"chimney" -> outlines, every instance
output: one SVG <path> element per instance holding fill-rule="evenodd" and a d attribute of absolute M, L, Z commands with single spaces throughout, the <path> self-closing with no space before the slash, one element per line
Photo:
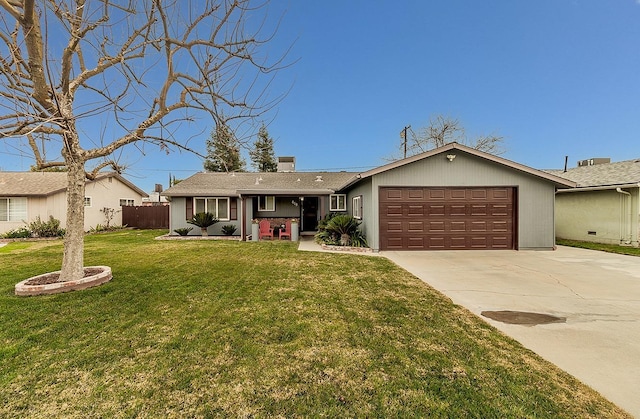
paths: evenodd
<path fill-rule="evenodd" d="M 295 170 L 295 157 L 278 157 L 277 172 L 294 172 Z"/>

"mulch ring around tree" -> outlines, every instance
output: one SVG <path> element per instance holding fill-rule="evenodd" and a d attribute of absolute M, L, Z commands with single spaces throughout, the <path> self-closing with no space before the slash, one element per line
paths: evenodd
<path fill-rule="evenodd" d="M 81 290 L 97 286 L 106 283 L 112 279 L 112 272 L 110 267 L 106 266 L 89 266 L 84 268 L 84 275 L 81 279 L 67 280 L 61 278 L 61 271 L 51 272 L 29 278 L 22 281 L 15 285 L 15 294 L 18 296 L 29 296 L 55 294 L 64 292 Z"/>

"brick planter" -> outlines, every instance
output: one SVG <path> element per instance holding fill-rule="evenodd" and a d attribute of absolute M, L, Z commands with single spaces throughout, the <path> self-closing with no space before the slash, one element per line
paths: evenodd
<path fill-rule="evenodd" d="M 60 274 L 60 271 L 53 272 L 29 278 L 15 285 L 15 294 L 19 296 L 25 296 L 46 295 L 85 289 L 100 285 L 112 279 L 112 272 L 110 267 L 106 266 L 91 266 L 84 269 L 100 270 L 101 272 L 88 276 L 76 281 L 65 281 L 39 285 L 28 285 L 29 282 L 36 282 L 40 279 L 53 274 Z"/>

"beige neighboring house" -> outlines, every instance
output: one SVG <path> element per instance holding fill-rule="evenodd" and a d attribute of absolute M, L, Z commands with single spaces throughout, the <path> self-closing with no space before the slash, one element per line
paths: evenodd
<path fill-rule="evenodd" d="M 639 246 L 640 196 L 640 159 L 610 163 L 609 158 L 595 158 L 579 161 L 577 167 L 562 171 L 548 171 L 554 174 L 576 182 L 578 187 L 574 189 L 559 189 L 556 195 L 556 234 L 558 238 L 613 244 Z"/>
<path fill-rule="evenodd" d="M 61 227 L 66 228 L 66 173 L 50 172 L 0 172 L 0 234 L 23 226 L 39 217 L 45 222 L 51 216 L 61 221 Z M 111 208 L 117 210 L 110 225 L 122 225 L 122 219 L 121 206 L 142 205 L 142 197 L 148 197 L 146 193 L 117 173 L 109 172 L 99 174 L 95 180 L 86 182 L 85 203 L 85 218 L 84 227 L 85 231 L 99 224 L 106 225 L 104 208 Z"/>

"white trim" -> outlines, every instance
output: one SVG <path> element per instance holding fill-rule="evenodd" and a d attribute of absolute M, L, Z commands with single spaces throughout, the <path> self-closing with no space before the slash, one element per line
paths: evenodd
<path fill-rule="evenodd" d="M 260 212 L 274 212 L 276 209 L 276 200 L 274 195 L 261 195 L 259 196 L 258 197 L 258 207 L 257 211 Z M 269 206 L 269 200 L 271 199 L 272 206 Z"/>
<path fill-rule="evenodd" d="M 331 194 L 329 198 L 329 210 L 332 212 L 343 212 L 347 211 L 347 206 L 346 202 L 347 198 L 346 194 Z M 334 197 L 336 202 L 335 203 L 335 207 L 334 204 Z"/>
<path fill-rule="evenodd" d="M 362 204 L 362 195 L 357 195 L 359 196 L 354 196 L 352 199 L 352 216 L 357 219 L 361 220 L 362 218 L 363 207 Z"/>
<path fill-rule="evenodd" d="M 0 220 L 0 221 L 5 222 L 15 222 L 24 221 L 28 219 L 28 201 L 27 197 L 1 197 L 0 199 L 6 201 L 6 220 Z M 13 207 L 16 206 L 20 206 L 20 211 L 16 218 L 15 213 L 16 211 Z M 12 201 L 15 203 L 12 206 Z"/>
<path fill-rule="evenodd" d="M 204 211 L 212 213 L 219 221 L 230 221 L 230 197 L 193 197 L 193 211 L 195 215 L 198 211 L 196 201 L 199 200 L 204 200 Z M 226 200 L 227 204 L 227 210 L 226 208 L 227 217 L 224 218 L 220 218 L 218 212 L 218 200 Z M 211 211 L 208 207 L 208 200 L 216 200 L 215 211 Z"/>

